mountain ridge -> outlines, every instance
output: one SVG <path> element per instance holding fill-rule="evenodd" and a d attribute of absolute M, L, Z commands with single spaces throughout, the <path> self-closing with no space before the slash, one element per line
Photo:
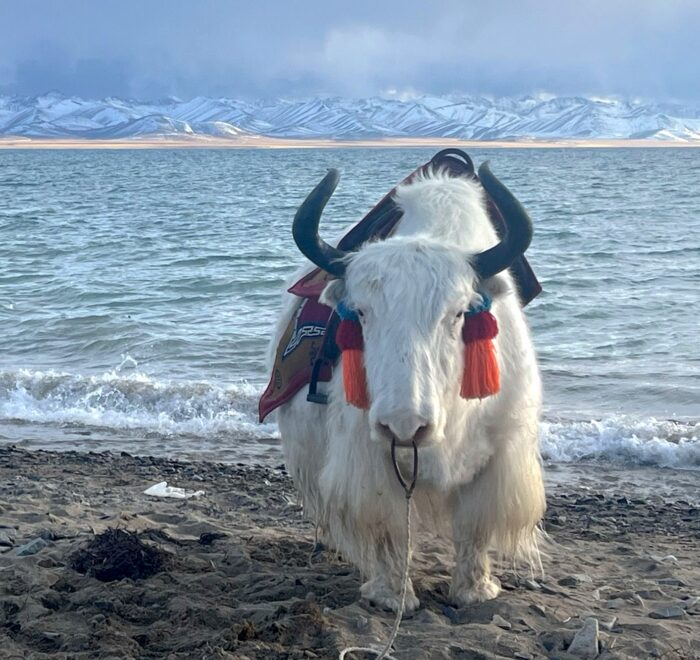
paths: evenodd
<path fill-rule="evenodd" d="M 274 138 L 355 140 L 382 138 L 449 138 L 469 140 L 606 139 L 662 140 L 680 142 L 700 142 L 700 109 L 684 105 L 577 96 L 536 96 L 490 98 L 476 95 L 420 96 L 409 99 L 373 97 L 358 99 L 319 97 L 302 100 L 283 99 L 251 101 L 199 96 L 185 101 L 174 97 L 151 102 L 113 97 L 96 100 L 65 96 L 58 91 L 35 97 L 0 96 L 0 137 L 111 139 L 146 137 L 206 136 L 232 139 L 244 136 L 262 136 Z"/>

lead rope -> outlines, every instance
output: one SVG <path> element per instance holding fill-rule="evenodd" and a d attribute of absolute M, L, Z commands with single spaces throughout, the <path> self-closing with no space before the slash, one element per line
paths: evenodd
<path fill-rule="evenodd" d="M 411 540 L 411 528 L 410 519 L 412 495 L 416 485 L 418 465 L 418 452 L 417 445 L 413 441 L 413 474 L 410 484 L 404 479 L 396 459 L 396 439 L 393 437 L 391 449 L 392 464 L 397 477 L 405 492 L 406 508 L 406 544 L 400 596 L 400 603 L 388 641 L 381 650 L 370 647 L 355 646 L 347 647 L 340 652 L 338 660 L 344 660 L 348 653 L 359 651 L 374 654 L 378 660 L 398 660 L 389 653 L 397 636 L 404 612 L 409 575 Z"/>

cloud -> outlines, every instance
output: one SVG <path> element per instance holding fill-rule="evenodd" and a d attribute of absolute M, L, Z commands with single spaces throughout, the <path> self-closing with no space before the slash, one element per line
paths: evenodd
<path fill-rule="evenodd" d="M 0 13 L 0 92 L 34 95 L 52 89 L 85 96 L 119 95 L 146 98 L 165 96 L 222 95 L 244 97 L 306 96 L 318 93 L 363 96 L 394 90 L 439 94 L 455 92 L 501 95 L 524 94 L 542 90 L 567 94 L 603 94 L 700 100 L 696 79 L 696 26 L 700 21 L 700 4 L 693 0 L 589 0 L 583 4 L 553 0 L 492 0 L 488 3 L 441 0 L 429 3 L 422 0 L 360 0 L 342 5 L 314 0 L 285 3 L 262 0 L 252 3 L 235 0 L 202 0 L 196 4 L 182 0 L 103 0 L 97 3 L 86 0 L 25 0 L 21 3 L 3 3 Z"/>
<path fill-rule="evenodd" d="M 9 92 L 22 95 L 32 95 L 45 91 L 56 90 L 68 95 L 80 95 L 98 98 L 112 95 L 117 96 L 129 96 L 131 81 L 134 77 L 134 72 L 128 64 L 122 61 L 101 59 L 97 56 L 88 58 L 75 60 L 67 56 L 65 52 L 55 46 L 44 46 L 36 56 L 30 59 L 21 60 L 16 63 L 14 73 L 15 82 L 9 86 Z"/>

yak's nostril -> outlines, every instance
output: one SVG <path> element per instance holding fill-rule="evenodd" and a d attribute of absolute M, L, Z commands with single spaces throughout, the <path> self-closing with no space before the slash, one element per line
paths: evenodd
<path fill-rule="evenodd" d="M 388 438 L 392 438 L 394 434 L 388 424 L 380 423 L 377 426 L 381 433 L 387 437 Z"/>
<path fill-rule="evenodd" d="M 426 424 L 419 427 L 415 433 L 412 440 L 417 443 L 421 442 L 428 435 L 429 429 L 429 425 Z"/>
<path fill-rule="evenodd" d="M 425 439 L 429 434 L 430 430 L 430 424 L 426 423 L 423 419 L 417 418 L 410 423 L 404 420 L 386 423 L 378 422 L 376 426 L 381 435 L 388 439 L 395 439 L 401 444 L 410 444 L 413 442 L 419 443 Z"/>

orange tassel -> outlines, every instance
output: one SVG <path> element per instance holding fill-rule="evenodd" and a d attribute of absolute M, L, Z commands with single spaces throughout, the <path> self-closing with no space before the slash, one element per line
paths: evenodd
<path fill-rule="evenodd" d="M 480 399 L 497 393 L 500 389 L 500 374 L 494 345 L 492 339 L 481 339 L 465 344 L 464 363 L 464 368 L 460 394 L 464 399 Z"/>
<path fill-rule="evenodd" d="M 462 331 L 462 335 L 465 346 L 464 355 L 464 367 L 460 395 L 466 399 L 480 399 L 497 393 L 500 389 L 500 373 L 493 339 L 498 334 L 498 326 L 495 318 L 487 309 L 480 312 L 465 315 L 465 321 Z"/>
<path fill-rule="evenodd" d="M 363 359 L 363 351 L 356 349 L 350 349 L 342 351 L 343 379 L 346 401 L 352 405 L 362 409 L 369 409 L 369 400 L 366 381 L 366 376 Z"/>
<path fill-rule="evenodd" d="M 342 351 L 343 379 L 346 401 L 350 404 L 362 409 L 369 409 L 369 398 L 363 356 L 363 349 L 364 345 L 361 326 L 358 321 L 349 319 L 342 319 L 336 334 L 336 342 Z"/>

